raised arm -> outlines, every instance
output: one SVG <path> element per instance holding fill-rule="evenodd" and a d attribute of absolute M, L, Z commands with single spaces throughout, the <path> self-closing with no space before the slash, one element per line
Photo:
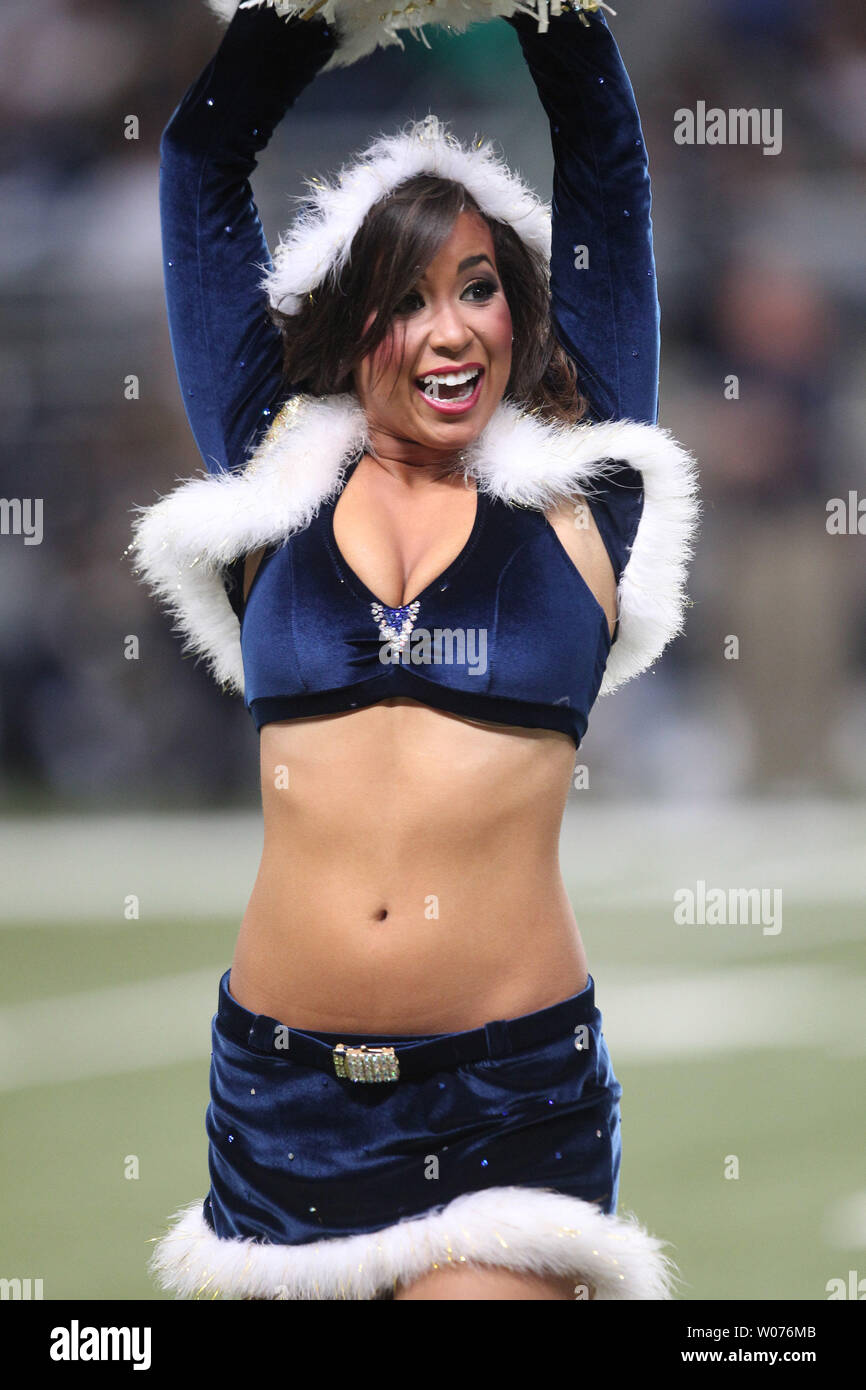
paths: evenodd
<path fill-rule="evenodd" d="M 161 137 L 160 203 L 167 310 L 171 342 L 183 401 L 196 442 L 209 472 L 239 469 L 268 426 L 281 393 L 281 346 L 279 332 L 266 316 L 266 298 L 258 283 L 272 261 L 248 180 L 278 122 L 334 51 L 338 37 L 322 19 L 287 23 L 268 7 L 236 12 L 213 58 L 182 99 Z"/>
<path fill-rule="evenodd" d="M 575 11 L 550 17 L 548 32 L 539 34 L 535 20 L 521 13 L 506 20 L 515 30 L 549 121 L 554 160 L 551 273 L 552 314 L 556 336 L 577 365 L 581 388 L 591 403 L 590 417 L 596 420 L 629 418 L 654 425 L 658 419 L 659 309 L 652 237 L 651 196 L 648 160 L 632 85 L 602 11 L 589 14 L 585 25 Z M 576 268 L 580 261 L 585 246 L 586 268 Z"/>

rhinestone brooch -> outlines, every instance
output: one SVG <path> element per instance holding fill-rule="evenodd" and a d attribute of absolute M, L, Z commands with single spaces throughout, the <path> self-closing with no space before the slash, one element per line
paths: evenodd
<path fill-rule="evenodd" d="M 411 603 L 397 608 L 390 608 L 378 602 L 371 603 L 371 611 L 375 622 L 377 623 L 382 640 L 394 643 L 399 654 L 402 652 L 414 628 L 420 607 L 420 601 L 416 600 Z"/>

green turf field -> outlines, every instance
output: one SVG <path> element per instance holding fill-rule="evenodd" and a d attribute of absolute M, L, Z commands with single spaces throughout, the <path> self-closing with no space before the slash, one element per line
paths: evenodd
<path fill-rule="evenodd" d="M 789 902 L 782 933 L 765 937 L 758 928 L 678 928 L 660 897 L 605 910 L 601 891 L 579 915 L 614 1066 L 624 1089 L 620 1210 L 631 1210 L 655 1233 L 669 1240 L 684 1280 L 683 1296 L 694 1299 L 824 1299 L 828 1279 L 866 1273 L 866 1179 L 864 1151 L 866 924 L 857 901 Z M 145 1271 L 150 1239 L 160 1233 L 169 1214 L 208 1190 L 204 1114 L 207 1102 L 209 1027 L 219 976 L 231 960 L 236 917 L 160 918 L 149 922 L 7 921 L 2 930 L 4 966 L 0 982 L 3 1231 L 0 1276 L 42 1279 L 45 1298 L 159 1298 Z M 565 882 L 578 909 L 580 868 L 570 859 Z M 739 1178 L 724 1177 L 733 1157 L 739 1162 Z"/>

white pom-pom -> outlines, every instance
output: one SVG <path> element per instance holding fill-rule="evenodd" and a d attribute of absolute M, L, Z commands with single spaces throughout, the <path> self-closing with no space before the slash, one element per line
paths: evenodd
<path fill-rule="evenodd" d="M 226 23 L 230 22 L 237 8 L 238 0 L 206 0 L 207 7 L 221 20 Z"/>
<path fill-rule="evenodd" d="M 568 9 L 583 14 L 603 9 L 612 14 L 617 13 L 601 0 L 426 0 L 422 6 L 415 0 L 384 0 L 391 8 L 383 9 L 382 0 L 205 0 L 211 11 L 224 22 L 229 22 L 237 10 L 269 6 L 285 19 L 319 17 L 335 25 L 339 36 L 339 46 L 323 70 L 348 66 L 380 47 L 396 44 L 404 48 L 401 33 L 408 33 L 426 44 L 425 28 L 444 27 L 462 34 L 474 24 L 522 13 L 536 20 L 539 32 L 548 31 L 550 18 Z"/>

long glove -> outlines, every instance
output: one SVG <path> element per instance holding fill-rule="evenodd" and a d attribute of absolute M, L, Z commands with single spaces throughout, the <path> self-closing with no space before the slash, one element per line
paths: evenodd
<path fill-rule="evenodd" d="M 601 12 L 585 17 L 567 12 L 550 18 L 548 32 L 539 34 L 534 20 L 519 14 L 505 20 L 514 28 L 549 122 L 554 161 L 552 213 L 551 297 L 554 332 L 577 366 L 580 387 L 591 403 L 591 417 L 599 420 L 629 418 L 654 425 L 658 418 L 660 316 L 653 246 L 648 158 L 632 86 L 616 43 Z"/>
<path fill-rule="evenodd" d="M 268 427 L 285 386 L 281 382 L 282 349 L 279 331 L 266 316 L 267 300 L 259 280 L 272 261 L 248 180 L 279 121 L 335 51 L 338 36 L 323 20 L 285 22 L 270 8 L 238 10 L 212 59 L 181 100 L 163 133 L 160 149 L 160 203 L 168 323 L 178 379 L 189 423 L 208 471 L 239 470 Z"/>

